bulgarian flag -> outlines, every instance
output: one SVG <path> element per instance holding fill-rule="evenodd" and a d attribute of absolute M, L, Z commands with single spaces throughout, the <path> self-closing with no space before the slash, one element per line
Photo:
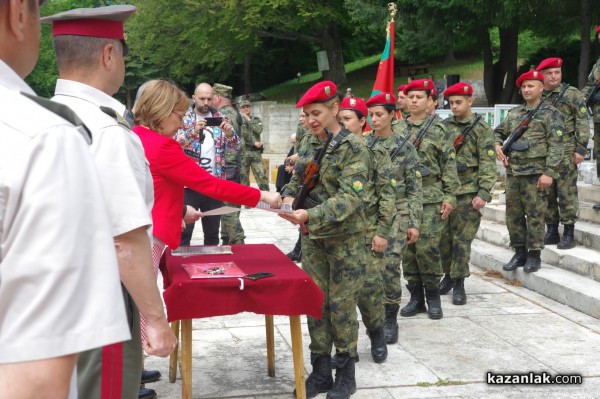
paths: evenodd
<path fill-rule="evenodd" d="M 394 47 L 395 23 L 393 19 L 388 24 L 386 31 L 386 44 L 379 64 L 375 82 L 372 90 L 371 97 L 382 92 L 394 93 Z"/>

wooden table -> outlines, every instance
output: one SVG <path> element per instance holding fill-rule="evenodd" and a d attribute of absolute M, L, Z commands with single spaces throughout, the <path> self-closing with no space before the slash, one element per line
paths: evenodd
<path fill-rule="evenodd" d="M 306 314 L 317 318 L 321 317 L 324 294 L 305 272 L 288 259 L 281 251 L 271 244 L 232 245 L 233 254 L 225 255 L 197 255 L 188 257 L 174 256 L 168 250 L 161 266 L 165 288 L 164 295 L 168 318 L 175 333 L 178 337 L 180 332 L 181 361 L 182 399 L 192 399 L 192 319 L 197 318 L 236 314 L 247 311 L 265 315 L 267 354 L 267 369 L 269 377 L 275 376 L 274 333 L 273 315 L 289 315 L 295 380 L 297 398 L 305 399 L 304 371 L 300 315 Z M 234 261 L 245 273 L 270 272 L 275 276 L 254 281 L 243 279 L 244 286 L 241 290 L 241 282 L 236 278 L 221 278 L 191 279 L 181 266 L 185 263 L 206 263 Z M 175 382 L 178 362 L 178 348 L 176 348 L 170 358 L 169 382 Z"/>

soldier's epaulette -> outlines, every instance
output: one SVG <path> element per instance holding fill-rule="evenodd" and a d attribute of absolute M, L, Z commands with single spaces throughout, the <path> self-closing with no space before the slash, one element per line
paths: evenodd
<path fill-rule="evenodd" d="M 131 129 L 131 127 L 127 121 L 125 120 L 123 116 L 122 116 L 113 109 L 109 107 L 104 106 L 100 106 L 100 109 L 106 114 L 117 121 L 119 125 L 129 130 Z"/>
<path fill-rule="evenodd" d="M 348 142 L 349 143 L 351 147 L 353 152 L 359 152 L 361 147 L 363 144 L 361 140 L 360 141 L 358 137 L 347 130 L 343 129 L 338 133 L 342 138 L 339 143 L 340 145 L 344 142 Z"/>

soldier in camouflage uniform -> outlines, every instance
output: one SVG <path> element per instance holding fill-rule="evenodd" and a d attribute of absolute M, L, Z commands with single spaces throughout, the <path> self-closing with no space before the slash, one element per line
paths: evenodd
<path fill-rule="evenodd" d="M 356 310 L 358 296 L 365 273 L 365 220 L 363 200 L 365 184 L 368 178 L 367 164 L 369 157 L 368 150 L 357 136 L 341 128 L 336 118 L 339 106 L 335 83 L 325 80 L 310 88 L 296 105 L 307 113 L 312 135 L 303 137 L 302 142 L 308 141 L 306 148 L 322 146 L 321 141 L 326 140 L 326 153 L 320 165 L 319 180 L 296 211 L 279 215 L 295 224 L 301 224 L 308 234 L 302 236 L 302 267 L 325 293 L 322 316 L 320 320 L 308 317 L 308 326 L 311 339 L 310 347 L 313 370 L 306 380 L 307 397 L 314 397 L 320 392 L 328 392 L 327 399 L 349 398 L 356 390 L 354 358 L 357 354 L 358 324 Z M 282 193 L 285 203 L 291 203 L 300 190 L 305 172 L 296 167 L 296 172 Z M 335 384 L 331 372 L 331 353 L 334 343 L 338 351 Z M 303 160 L 315 155 L 302 150 Z M 296 166 L 309 164 L 299 160 Z"/>
<path fill-rule="evenodd" d="M 241 175 L 245 178 L 240 182 L 245 185 L 249 185 L 249 175 L 251 170 L 260 189 L 265 191 L 269 191 L 269 185 L 267 176 L 267 172 L 262 160 L 263 144 L 261 141 L 261 134 L 263 130 L 263 125 L 260 118 L 251 116 L 251 105 L 250 101 L 244 98 L 240 102 L 239 106 L 240 112 L 243 118 L 242 131 L 242 136 L 244 148 L 242 155 L 242 171 Z"/>
<path fill-rule="evenodd" d="M 480 224 L 481 214 L 479 210 L 492 199 L 491 192 L 497 179 L 496 166 L 496 157 L 493 132 L 487 123 L 481 117 L 472 113 L 471 108 L 473 101 L 473 88 L 465 83 L 458 83 L 445 90 L 444 97 L 448 98 L 453 115 L 444 120 L 451 142 L 457 142 L 454 146 L 457 156 L 457 171 L 461 186 L 456 196 L 456 209 L 450 214 L 449 221 L 445 226 L 440 245 L 441 251 L 442 269 L 445 274 L 440 285 L 440 293 L 445 294 L 453 289 L 453 305 L 464 305 L 467 301 L 464 285 L 464 279 L 470 276 L 469 265 L 471 246 Z"/>
<path fill-rule="evenodd" d="M 593 138 L 594 146 L 594 155 L 596 162 L 597 175 L 600 179 L 600 95 L 596 95 L 597 99 L 592 107 L 594 128 L 594 134 Z M 582 91 L 583 96 L 587 99 L 588 95 L 593 91 L 595 85 L 600 85 L 600 58 L 598 58 L 589 75 L 586 85 Z M 596 30 L 596 37 L 600 42 L 600 26 L 598 26 Z M 600 210 L 600 204 L 595 204 L 592 209 Z"/>
<path fill-rule="evenodd" d="M 430 318 L 440 320 L 443 316 L 439 293 L 439 282 L 442 272 L 439 246 L 442 232 L 450 214 L 456 205 L 456 193 L 460 185 L 456 168 L 456 155 L 452 144 L 449 140 L 445 126 L 437 115 L 428 115 L 426 111 L 432 103 L 431 94 L 435 85 L 430 80 L 423 79 L 412 81 L 405 89 L 410 106 L 411 116 L 405 120 L 400 121 L 401 128 L 416 148 L 419 158 L 423 192 L 423 213 L 419 241 L 408 246 L 403 258 L 404 276 L 408 283 L 407 287 L 411 294 L 410 302 L 401 310 L 401 316 L 409 317 L 425 311 L 424 289 L 428 306 L 427 310 Z"/>
<path fill-rule="evenodd" d="M 528 71 L 517 79 L 516 84 L 520 89 L 526 103 L 510 110 L 504 120 L 494 129 L 497 158 L 506 165 L 506 222 L 510 237 L 510 245 L 515 248 L 515 254 L 509 262 L 503 266 L 504 270 L 511 271 L 522 265 L 527 273 L 538 271 L 541 266 L 540 254 L 544 246 L 544 217 L 547 206 L 548 190 L 554 179 L 559 177 L 560 165 L 563 154 L 563 137 L 565 128 L 561 112 L 545 101 L 536 111 L 522 137 L 513 144 L 508 159 L 503 152 L 503 143 L 540 103 L 544 86 L 542 72 Z"/>
<path fill-rule="evenodd" d="M 588 114 L 583 95 L 578 89 L 565 83 L 561 83 L 563 59 L 559 58 L 549 58 L 542 61 L 536 69 L 544 75 L 544 85 L 543 100 L 551 104 L 560 111 L 564 118 L 565 130 L 563 139 L 564 143 L 564 152 L 558 177 L 553 183 L 549 190 L 548 205 L 545 216 L 545 221 L 547 225 L 547 231 L 543 244 L 558 244 L 557 249 L 569 249 L 575 247 L 574 229 L 579 203 L 577 185 L 578 174 L 577 165 L 583 161 L 586 154 L 590 134 Z M 564 234 L 561 241 L 558 229 L 559 218 L 564 227 Z"/>
<path fill-rule="evenodd" d="M 410 116 L 410 114 L 408 104 L 408 100 L 405 94 L 404 93 L 404 88 L 408 85 L 404 84 L 398 86 L 397 91 L 397 112 L 399 111 L 402 117 L 397 119 L 405 119 Z"/>
<path fill-rule="evenodd" d="M 383 300 L 385 312 L 384 331 L 384 336 L 387 343 L 395 343 L 398 339 L 398 328 L 397 317 L 402 293 L 401 286 L 401 267 L 402 255 L 407 245 L 415 243 L 419 236 L 419 229 L 422 211 L 422 191 L 420 175 L 418 171 L 418 157 L 416 151 L 410 142 L 392 131 L 391 122 L 394 118 L 394 111 L 393 96 L 388 100 L 384 94 L 372 97 L 368 102 L 371 121 L 375 129 L 368 144 L 376 149 L 381 149 L 391 157 L 392 167 L 391 184 L 394 192 L 395 214 L 392 226 L 388 248 L 384 258 L 383 275 Z"/>
<path fill-rule="evenodd" d="M 365 240 L 366 264 L 366 273 L 358 301 L 358 306 L 369 337 L 371 342 L 371 353 L 375 363 L 382 363 L 387 357 L 387 348 L 384 336 L 383 280 L 382 275 L 385 251 L 387 247 L 393 220 L 395 213 L 395 192 L 391 182 L 392 165 L 387 151 L 383 148 L 375 145 L 377 140 L 368 140 L 367 147 L 369 151 L 368 168 L 369 176 L 364 187 L 365 214 L 367 226 Z M 364 144 L 363 131 L 366 124 L 366 118 L 368 111 L 366 104 L 362 99 L 346 97 L 341 103 L 338 118 L 345 128 L 360 137 Z"/>
<path fill-rule="evenodd" d="M 231 105 L 232 91 L 232 87 L 217 83 L 213 86 L 214 97 L 213 98 L 213 104 L 219 111 L 230 123 L 236 133 L 240 134 L 243 121 L 242 117 L 236 109 Z M 223 244 L 244 244 L 245 234 L 239 218 L 240 212 L 234 212 L 221 216 L 221 238 Z M 227 147 L 225 153 L 226 164 L 225 168 L 226 174 L 226 179 L 239 183 L 244 180 L 243 171 L 241 168 L 242 150 L 243 146 L 240 146 L 239 150 Z M 228 203 L 224 203 L 225 206 L 240 207 L 237 205 Z"/>

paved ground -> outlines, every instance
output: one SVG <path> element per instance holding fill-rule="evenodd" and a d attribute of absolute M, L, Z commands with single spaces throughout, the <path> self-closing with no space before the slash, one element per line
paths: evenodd
<path fill-rule="evenodd" d="M 358 391 L 352 399 L 430 398 L 600 398 L 600 323 L 595 319 L 522 287 L 510 285 L 499 276 L 488 275 L 473 267 L 472 274 L 467 281 L 468 305 L 452 306 L 450 296 L 443 296 L 444 319 L 436 321 L 429 320 L 426 315 L 400 319 L 400 336 L 398 344 L 388 346 L 390 355 L 385 363 L 377 365 L 371 360 L 368 338 L 361 323 L 358 348 L 361 361 L 356 366 Z M 291 398 L 294 386 L 289 325 L 287 317 L 275 317 L 276 378 L 267 377 L 264 316 L 246 313 L 241 315 L 194 320 L 193 326 L 193 398 Z M 246 243 L 274 243 L 284 252 L 291 250 L 297 237 L 296 228 L 271 213 L 255 210 L 243 210 L 241 219 L 247 235 Z M 522 373 L 577 374 L 583 376 L 583 385 L 490 385 L 485 382 L 487 371 L 498 373 Z M 181 398 L 181 384 L 179 378 L 175 384 L 168 383 L 168 360 L 149 356 L 146 360 L 146 368 L 161 370 L 162 379 L 147 386 L 156 390 L 160 398 Z M 305 366 L 307 374 L 311 371 L 308 348 L 309 338 L 304 318 L 303 330 Z M 195 234 L 193 243 L 203 243 L 200 229 Z M 325 393 L 316 398 L 325 398 Z"/>

